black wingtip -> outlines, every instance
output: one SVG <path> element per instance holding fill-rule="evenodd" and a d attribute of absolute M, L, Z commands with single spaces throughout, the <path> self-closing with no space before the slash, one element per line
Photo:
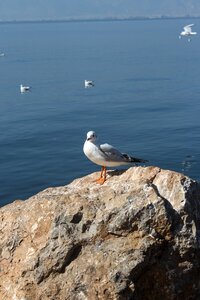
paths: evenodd
<path fill-rule="evenodd" d="M 123 154 L 123 156 L 128 162 L 137 163 L 145 163 L 150 161 L 147 160 L 138 158 L 132 157 L 127 154 Z"/>
<path fill-rule="evenodd" d="M 131 157 L 131 162 L 145 163 L 150 162 L 148 160 L 136 158 Z"/>

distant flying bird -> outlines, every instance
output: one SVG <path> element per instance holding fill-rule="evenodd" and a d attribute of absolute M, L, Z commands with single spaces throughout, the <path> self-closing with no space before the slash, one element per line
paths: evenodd
<path fill-rule="evenodd" d="M 90 160 L 94 163 L 101 166 L 102 167 L 101 174 L 99 179 L 95 180 L 98 183 L 103 184 L 106 180 L 106 167 L 113 167 L 122 165 L 126 165 L 134 163 L 144 163 L 149 161 L 142 159 L 129 156 L 128 154 L 122 153 L 112 146 L 106 143 L 107 144 L 101 144 L 101 145 L 97 143 L 97 136 L 95 132 L 90 130 L 87 134 L 86 140 L 84 144 L 83 149 L 84 153 L 87 157 Z"/>
<path fill-rule="evenodd" d="M 92 87 L 94 86 L 94 82 L 91 80 L 85 80 L 85 88 Z"/>
<path fill-rule="evenodd" d="M 188 37 L 188 41 L 190 42 L 191 41 L 191 37 L 192 35 L 196 35 L 197 33 L 198 32 L 193 32 L 191 27 L 195 25 L 193 24 L 188 24 L 190 25 L 186 25 L 183 29 L 185 30 L 181 32 L 179 36 L 180 39 L 183 35 L 184 36 Z"/>
<path fill-rule="evenodd" d="M 30 87 L 28 86 L 23 86 L 21 83 L 20 88 L 20 92 L 22 93 L 26 93 L 24 92 L 30 91 Z"/>

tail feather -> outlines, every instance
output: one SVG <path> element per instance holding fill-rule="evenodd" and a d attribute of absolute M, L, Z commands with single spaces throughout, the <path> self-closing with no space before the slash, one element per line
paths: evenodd
<path fill-rule="evenodd" d="M 145 163 L 149 161 L 147 160 L 138 158 L 132 157 L 127 154 L 123 154 L 123 157 L 128 161 L 126 162 L 134 163 L 138 163 L 136 162 L 141 163 Z"/>

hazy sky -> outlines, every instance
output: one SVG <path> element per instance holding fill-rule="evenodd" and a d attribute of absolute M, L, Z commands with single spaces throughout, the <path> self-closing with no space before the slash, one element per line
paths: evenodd
<path fill-rule="evenodd" d="M 200 0 L 0 0 L 0 20 L 19 20 L 56 19 L 79 18 L 92 18 L 115 17 L 143 16 L 154 17 L 163 15 L 176 16 L 182 16 L 187 15 L 200 16 Z"/>

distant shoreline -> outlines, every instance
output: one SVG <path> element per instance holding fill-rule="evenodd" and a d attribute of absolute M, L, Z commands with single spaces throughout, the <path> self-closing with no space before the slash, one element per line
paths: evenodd
<path fill-rule="evenodd" d="M 34 20 L 0 20 L 0 24 L 27 23 L 56 23 L 75 22 L 103 22 L 122 21 L 140 21 L 163 20 L 167 20 L 186 19 L 200 19 L 200 16 L 191 16 L 187 15 L 187 16 L 174 17 L 170 16 L 152 17 L 135 17 L 119 18 L 115 17 L 101 18 L 75 18 L 57 19 L 53 20 L 48 19 Z"/>

